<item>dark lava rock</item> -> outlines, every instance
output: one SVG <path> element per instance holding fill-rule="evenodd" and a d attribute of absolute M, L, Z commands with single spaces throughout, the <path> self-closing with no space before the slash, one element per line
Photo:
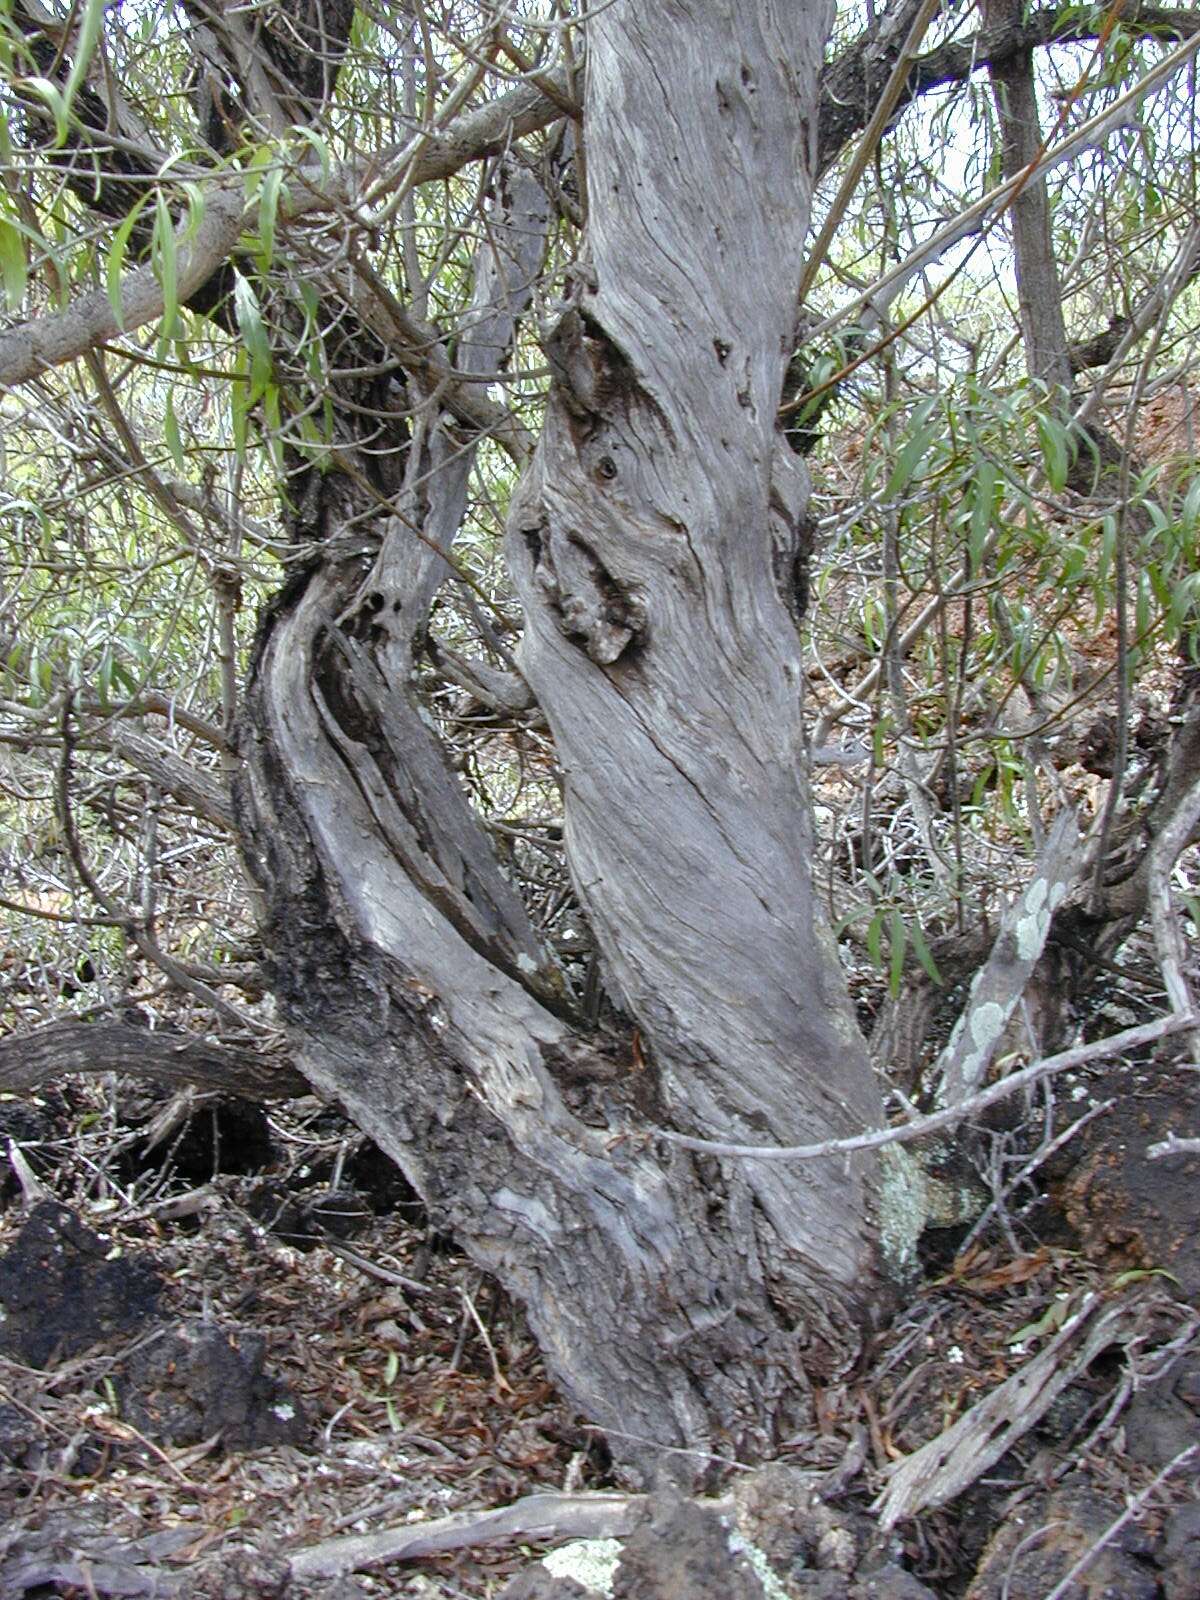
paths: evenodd
<path fill-rule="evenodd" d="M 274 1235 L 294 1247 L 306 1251 L 327 1240 L 339 1241 L 351 1238 L 365 1228 L 372 1219 L 372 1212 L 362 1197 L 352 1189 L 323 1190 L 307 1195 L 294 1195 L 277 1179 L 265 1179 L 256 1183 L 246 1198 L 245 1205 L 248 1212 Z"/>
<path fill-rule="evenodd" d="M 1122 1099 L 1110 1112 L 1084 1129 L 1074 1150 L 1080 1157 L 1060 1189 L 1059 1201 L 1089 1260 L 1109 1262 L 1113 1269 L 1166 1269 L 1177 1279 L 1181 1296 L 1200 1305 L 1200 1231 L 1196 1226 L 1196 1195 L 1200 1180 L 1200 1155 L 1180 1154 L 1153 1161 L 1146 1159 L 1145 1149 L 1173 1132 L 1182 1137 L 1194 1136 L 1200 1125 L 1200 1082 L 1195 1077 L 1134 1071 Z"/>
<path fill-rule="evenodd" d="M 501 1591 L 498 1600 L 598 1600 L 597 1592 L 581 1585 L 573 1579 L 554 1576 L 544 1567 L 539 1564 L 528 1568 L 519 1574 Z"/>
<path fill-rule="evenodd" d="M 344 1166 L 344 1181 L 364 1197 L 377 1215 L 396 1214 L 413 1227 L 426 1226 L 428 1218 L 424 1205 L 395 1162 L 371 1140 L 365 1138 L 350 1155 Z"/>
<path fill-rule="evenodd" d="M 1140 1388 L 1132 1398 L 1124 1414 L 1127 1453 L 1136 1461 L 1159 1470 L 1181 1452 L 1193 1446 L 1200 1447 L 1200 1358 L 1180 1359 L 1155 1383 Z"/>
<path fill-rule="evenodd" d="M 352 1238 L 366 1227 L 372 1219 L 372 1212 L 361 1196 L 348 1187 L 335 1190 L 327 1190 L 313 1197 L 306 1207 L 307 1216 L 313 1228 L 322 1236 L 336 1241 Z"/>
<path fill-rule="evenodd" d="M 256 1173 L 273 1163 L 276 1154 L 265 1107 L 233 1096 L 202 1096 L 193 1103 L 183 1096 L 164 1097 L 161 1092 L 139 1084 L 126 1091 L 119 1105 L 120 1119 L 132 1128 L 146 1127 L 147 1139 L 133 1145 L 118 1164 L 122 1175 L 131 1178 L 146 1172 L 157 1172 L 167 1165 L 180 1180 L 193 1185 L 203 1184 L 219 1174 L 243 1175 Z"/>
<path fill-rule="evenodd" d="M 646 1517 L 625 1542 L 612 1585 L 613 1600 L 764 1600 L 764 1586 L 745 1554 L 732 1548 L 730 1530 L 717 1512 L 666 1492 L 651 1499 Z"/>
<path fill-rule="evenodd" d="M 43 1368 L 53 1360 L 74 1356 L 103 1339 L 144 1329 L 155 1317 L 162 1286 L 160 1275 L 148 1261 L 122 1255 L 110 1260 L 111 1242 L 88 1228 L 67 1208 L 52 1200 L 37 1203 L 0 1262 L 0 1350 L 26 1365 Z"/>
<path fill-rule="evenodd" d="M 1093 1550 L 1125 1508 L 1084 1486 L 1069 1485 L 1024 1503 L 998 1527 L 966 1595 L 966 1600 L 1043 1600 L 1082 1556 Z M 1152 1532 L 1132 1522 L 1096 1553 L 1071 1590 L 1072 1600 L 1161 1600 L 1160 1574 L 1155 1561 L 1156 1541 Z"/>
<path fill-rule="evenodd" d="M 1200 1600 L 1200 1502 L 1195 1501 L 1179 1508 L 1172 1517 L 1167 1527 L 1163 1557 L 1163 1589 L 1165 1600 Z"/>
<path fill-rule="evenodd" d="M 27 1453 L 39 1443 L 41 1435 L 38 1425 L 26 1411 L 7 1403 L 0 1403 L 0 1461 L 13 1466 L 21 1466 Z"/>
<path fill-rule="evenodd" d="M 163 1336 L 135 1351 L 124 1366 L 118 1381 L 122 1416 L 140 1432 L 160 1443 L 175 1445 L 194 1444 L 219 1432 L 226 1447 L 251 1449 L 269 1445 L 302 1443 L 309 1434 L 309 1423 L 302 1406 L 283 1382 L 264 1373 L 265 1338 L 259 1333 L 244 1329 L 223 1330 L 212 1322 L 181 1323 L 165 1331 Z"/>
<path fill-rule="evenodd" d="M 10 1140 L 19 1146 L 38 1145 L 58 1135 L 61 1120 L 48 1103 L 13 1100 L 0 1100 L 0 1201 L 20 1194 L 20 1183 L 7 1156 Z M 35 1150 L 23 1150 L 24 1154 L 31 1167 L 39 1174 L 50 1166 L 43 1153 Z"/>

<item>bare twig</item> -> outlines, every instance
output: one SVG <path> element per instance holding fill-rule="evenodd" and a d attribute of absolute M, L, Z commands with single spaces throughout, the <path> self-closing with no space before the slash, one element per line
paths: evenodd
<path fill-rule="evenodd" d="M 1193 1444 L 1178 1452 L 1143 1490 L 1129 1500 L 1123 1512 L 1111 1522 L 1098 1538 L 1069 1569 L 1063 1577 L 1046 1596 L 1044 1600 L 1064 1600 L 1074 1583 L 1092 1562 L 1128 1523 L 1136 1518 L 1162 1484 L 1200 1451 L 1200 1444 Z"/>
<path fill-rule="evenodd" d="M 913 1141 L 963 1121 L 1048 1076 L 1141 1046 L 1198 1024 L 1200 1016 L 1172 1014 L 1157 1021 L 1131 1028 L 1095 1042 L 1082 1044 L 1038 1061 L 954 1106 L 894 1127 L 812 1145 L 788 1146 L 760 1146 L 710 1141 L 658 1128 L 652 1136 L 690 1150 L 728 1157 L 768 1161 L 794 1161 L 815 1159 Z"/>

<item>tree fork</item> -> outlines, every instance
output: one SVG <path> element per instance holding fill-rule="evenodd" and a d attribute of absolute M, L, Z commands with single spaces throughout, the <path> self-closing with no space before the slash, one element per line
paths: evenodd
<path fill-rule="evenodd" d="M 763 1455 L 806 1414 L 808 1373 L 841 1370 L 890 1296 L 877 1157 L 792 1171 L 762 1163 L 723 1164 L 655 1144 L 652 1129 L 787 1142 L 857 1133 L 882 1121 L 881 1099 L 812 892 L 798 637 L 788 602 L 808 482 L 775 429 L 811 187 L 809 137 L 828 7 L 777 21 L 773 4 L 658 7 L 632 0 L 592 22 L 588 80 L 590 264 L 547 350 L 556 374 L 544 438 L 509 522 L 510 563 L 528 616 L 523 665 L 552 725 L 563 765 L 569 862 L 617 1004 L 636 1022 L 642 1047 L 574 1022 L 552 963 L 485 851 L 486 837 L 411 701 L 412 684 L 387 677 L 387 649 L 353 619 L 366 558 L 333 555 L 341 523 L 363 511 L 350 478 L 321 500 L 329 557 L 290 589 L 266 620 L 247 695 L 236 806 L 248 864 L 264 895 L 273 982 L 300 1067 L 398 1161 L 442 1223 L 524 1303 L 551 1369 L 638 1476 L 669 1463 L 695 1476 L 709 1452 Z M 639 164 L 632 140 L 655 142 L 655 172 Z"/>

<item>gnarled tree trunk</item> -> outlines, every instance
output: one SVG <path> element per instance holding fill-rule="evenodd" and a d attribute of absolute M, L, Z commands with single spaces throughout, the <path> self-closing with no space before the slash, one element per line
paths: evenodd
<path fill-rule="evenodd" d="M 380 1142 L 478 1261 L 521 1298 L 556 1376 L 634 1469 L 656 1470 L 663 1446 L 759 1453 L 798 1418 L 810 1373 L 840 1366 L 888 1295 L 876 1158 L 794 1165 L 716 1161 L 655 1141 L 655 1128 L 773 1145 L 847 1135 L 881 1123 L 881 1100 L 813 894 L 794 589 L 808 482 L 775 427 L 808 215 L 818 69 L 832 9 L 821 0 L 783 7 L 770 0 L 623 0 L 589 25 L 585 116 L 590 250 L 545 347 L 555 373 L 546 426 L 511 511 L 507 554 L 527 620 L 520 665 L 550 724 L 561 763 L 568 861 L 623 1026 L 597 1029 L 581 1016 L 415 703 L 408 653 L 440 558 L 412 545 L 412 521 L 446 539 L 462 475 L 444 441 L 466 421 L 431 415 L 395 447 L 409 474 L 389 519 L 362 493 L 367 470 L 323 482 L 317 512 L 324 559 L 288 587 L 265 622 L 246 703 L 238 812 L 248 863 L 263 892 L 274 983 L 303 1070 Z M 525 262 L 479 288 L 479 349 L 505 344 L 537 263 Z M 529 221 L 495 240 L 518 264 Z M 455 353 L 459 371 L 470 363 L 470 334 Z"/>

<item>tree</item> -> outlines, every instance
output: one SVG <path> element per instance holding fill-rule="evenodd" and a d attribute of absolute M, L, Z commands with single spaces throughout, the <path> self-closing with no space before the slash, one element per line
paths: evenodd
<path fill-rule="evenodd" d="M 829 395 L 846 393 L 852 363 L 895 338 L 883 292 L 833 361 L 834 383 L 794 356 L 814 183 L 890 81 L 901 104 L 937 82 L 968 78 L 977 56 L 951 36 L 909 73 L 931 6 L 895 5 L 823 68 L 828 7 L 618 0 L 577 18 L 561 5 L 365 8 L 311 0 L 292 15 L 201 0 L 144 17 L 92 1 L 60 21 L 23 2 L 8 13 L 10 135 L 3 248 L 10 299 L 32 313 L 0 337 L 0 381 L 34 396 L 21 427 L 49 427 L 84 488 L 102 480 L 113 528 L 154 512 L 208 587 L 218 712 L 190 722 L 218 759 L 189 767 L 124 719 L 174 713 L 158 677 L 194 620 L 142 664 L 85 638 L 56 663 L 39 634 L 13 643 L 9 666 L 34 692 L 16 742 L 54 745 L 58 835 L 72 877 L 115 931 L 199 1002 L 243 1027 L 247 1015 L 220 990 L 235 972 L 164 951 L 151 904 L 136 912 L 101 880 L 75 799 L 89 748 L 109 751 L 218 829 L 234 823 L 265 954 L 245 979 L 273 994 L 292 1062 L 398 1161 L 432 1212 L 523 1303 L 552 1370 L 633 1470 L 651 1474 L 667 1448 L 762 1455 L 804 1412 L 812 1379 L 843 1370 L 911 1273 L 926 1180 L 894 1145 L 799 1163 L 722 1157 L 702 1144 L 819 1145 L 882 1127 L 885 1102 L 815 883 L 800 624 L 813 549 L 806 456 Z M 999 7 L 982 35 L 997 88 L 1032 105 L 1031 52 L 1054 28 Z M 885 533 L 885 674 L 894 722 L 912 743 L 901 657 L 899 514 Z M 45 619 L 55 545 L 45 482 L 9 505 L 42 540 L 25 606 Z M 254 546 L 281 570 L 239 683 L 243 598 Z M 870 926 L 890 930 L 893 972 L 916 950 L 931 984 L 940 975 L 920 928 L 880 902 Z M 906 437 L 892 407 L 893 502 L 931 442 L 928 407 Z M 495 548 L 471 529 L 482 485 L 501 505 L 510 593 L 492 579 Z M 1055 492 L 1073 439 L 1060 407 L 1037 413 Z M 569 937 L 546 915 L 544 851 L 568 867 Z M 1036 120 L 1003 146 L 1009 199 L 1038 157 Z M 898 765 L 936 862 L 929 784 L 909 752 Z M 205 406 L 228 398 L 224 482 L 206 461 Z M 488 801 L 488 779 L 545 763 L 515 808 Z M 1049 359 L 1025 316 L 1031 375 L 1060 386 L 1064 351 Z M 1158 315 L 1165 327 L 1193 273 L 1194 229 Z M 1079 865 L 1069 844 L 1034 870 L 1063 890 Z M 1141 26 L 1193 38 L 1190 16 L 1140 12 Z M 488 730 L 456 772 L 456 729 L 473 717 Z M 962 1094 L 981 1083 L 995 1038 L 957 1071 Z M 964 593 L 986 580 L 978 538 L 964 568 Z M 986 978 L 1015 1007 L 1011 961 Z M 181 422 L 175 378 L 204 398 Z M 1107 23 L 1060 24 L 1105 40 Z M 892 279 L 901 294 L 929 254 Z"/>

